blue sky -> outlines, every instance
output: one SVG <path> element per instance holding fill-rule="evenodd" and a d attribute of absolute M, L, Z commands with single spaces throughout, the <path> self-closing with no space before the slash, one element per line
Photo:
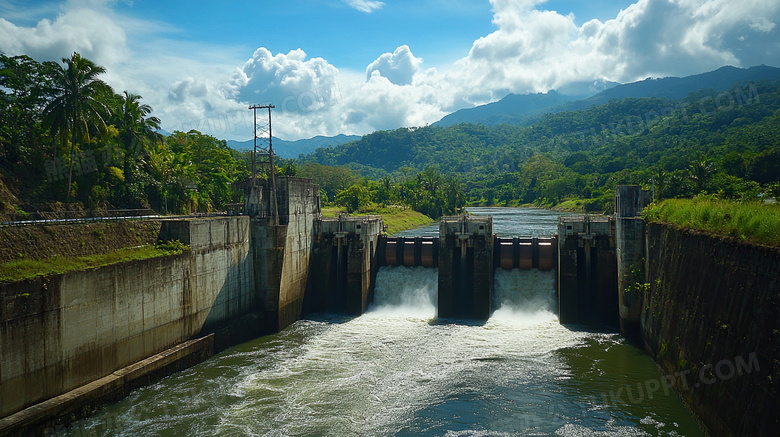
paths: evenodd
<path fill-rule="evenodd" d="M 459 0 L 405 0 L 389 1 L 371 13 L 366 13 L 340 0 L 303 0 L 223 2 L 196 0 L 187 2 L 175 1 L 136 1 L 116 4 L 117 11 L 141 19 L 157 19 L 171 26 L 170 38 L 243 48 L 250 52 L 262 45 L 275 53 L 301 48 L 311 57 L 323 57 L 339 68 L 362 69 L 381 53 L 391 51 L 402 45 L 409 45 L 416 55 L 435 65 L 452 62 L 467 55 L 472 42 L 496 29 L 492 22 L 492 12 L 489 1 Z M 633 2 L 622 0 L 597 0 L 585 1 L 558 0 L 542 3 L 541 8 L 555 10 L 565 15 L 573 13 L 579 23 L 595 18 L 603 21 L 616 16 L 619 11 Z"/>
<path fill-rule="evenodd" d="M 760 64 L 775 65 L 780 57 L 780 3 L 776 0 L 638 0 L 634 1 L 500 0 L 469 1 L 465 0 L 356 0 L 216 1 L 87 0 L 49 1 L 0 0 L 0 50 L 10 55 L 27 54 L 38 60 L 57 59 L 77 51 L 107 68 L 105 79 L 116 89 L 140 93 L 169 130 L 197 129 L 225 139 L 245 139 L 251 137 L 248 104 L 275 103 L 275 133 L 288 140 L 320 135 L 363 134 L 376 130 L 428 124 L 455 110 L 500 99 L 509 93 L 544 92 L 573 83 L 588 83 L 606 80 L 624 83 L 651 77 L 688 75 L 713 70 L 724 65 L 746 67 Z"/>

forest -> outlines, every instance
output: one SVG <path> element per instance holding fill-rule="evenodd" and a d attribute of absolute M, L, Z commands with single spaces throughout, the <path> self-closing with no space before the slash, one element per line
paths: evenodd
<path fill-rule="evenodd" d="M 151 114 L 153 109 L 142 101 L 142 96 L 126 91 L 117 93 L 99 78 L 106 70 L 75 52 L 71 57 L 63 58 L 63 66 L 53 62 L 38 62 L 26 56 L 0 56 L 0 166 L 3 182 L 10 192 L 2 196 L 0 210 L 21 213 L 58 208 L 95 209 L 128 208 L 150 208 L 163 213 L 180 213 L 220 209 L 236 198 L 230 183 L 246 174 L 246 166 L 243 159 L 222 141 L 195 131 L 174 133 L 166 137 L 159 134 L 160 120 Z"/>
<path fill-rule="evenodd" d="M 569 199 L 582 199 L 585 209 L 596 212 L 610 210 L 615 186 L 619 184 L 637 184 L 653 190 L 656 199 L 692 196 L 703 193 L 744 200 L 771 198 L 780 196 L 780 82 L 737 83 L 730 91 L 700 90 L 680 100 L 649 98 L 628 98 L 580 110 L 542 115 L 531 126 L 458 124 L 450 127 L 406 128 L 369 134 L 359 140 L 336 147 L 322 148 L 299 158 L 299 162 L 348 167 L 372 180 L 387 179 L 399 186 L 420 170 L 442 174 L 461 183 L 467 205 L 531 205 L 554 206 Z"/>
<path fill-rule="evenodd" d="M 279 159 L 275 171 L 282 175 L 309 177 L 321 186 L 322 199 L 354 212 L 392 205 L 409 207 L 432 217 L 455 213 L 465 205 L 528 205 L 555 206 L 577 199 L 588 212 L 610 211 L 615 184 L 639 184 L 652 189 L 656 199 L 706 194 L 741 200 L 769 199 L 780 196 L 780 82 L 740 82 L 728 91 L 699 90 L 680 100 L 656 98 L 627 98 L 579 110 L 542 115 L 529 124 L 488 126 L 463 123 L 447 127 L 429 126 L 376 132 L 337 147 L 325 147 L 291 161 Z M 251 155 L 228 148 L 225 141 L 196 131 L 159 134 L 161 121 L 139 95 L 128 91 L 116 92 L 100 78 L 106 69 L 75 53 L 59 62 L 38 62 L 26 56 L 0 56 L 0 212 L 21 214 L 50 209 L 148 208 L 164 214 L 222 211 L 228 203 L 241 202 L 241 194 L 232 188 L 234 182 L 249 178 Z"/>

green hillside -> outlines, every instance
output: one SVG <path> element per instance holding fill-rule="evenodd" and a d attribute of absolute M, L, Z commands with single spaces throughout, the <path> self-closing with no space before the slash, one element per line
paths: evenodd
<path fill-rule="evenodd" d="M 727 91 L 703 90 L 679 100 L 652 98 L 614 100 L 582 110 L 548 114 L 531 126 L 490 126 L 463 124 L 447 127 L 430 127 L 377 132 L 338 147 L 322 148 L 302 158 L 303 162 L 349 167 L 371 178 L 387 177 L 400 182 L 412 174 L 430 167 L 442 173 L 457 176 L 464 184 L 465 195 L 471 204 L 515 204 L 519 203 L 556 204 L 569 197 L 589 198 L 588 208 L 595 211 L 610 208 L 613 186 L 627 183 L 653 186 L 657 197 L 690 196 L 701 192 L 720 193 L 725 197 L 752 198 L 776 195 L 780 176 L 780 82 L 739 83 Z"/>

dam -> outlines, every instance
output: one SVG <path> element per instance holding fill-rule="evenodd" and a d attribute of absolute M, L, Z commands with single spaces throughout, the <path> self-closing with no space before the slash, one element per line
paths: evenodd
<path fill-rule="evenodd" d="M 486 321 L 437 319 L 438 269 L 420 266 L 384 266 L 377 273 L 373 302 L 364 314 L 355 317 L 321 312 L 296 322 L 283 331 L 235 346 L 196 366 L 147 386 L 59 434 L 63 436 L 98 435 L 338 435 L 350 436 L 383 435 L 417 436 L 422 435 L 703 435 L 674 392 L 654 384 L 663 380 L 650 357 L 616 333 L 602 333 L 562 326 L 557 320 L 554 271 L 495 269 L 495 310 Z M 544 210 L 513 209 L 494 222 L 499 230 L 505 226 L 529 237 L 543 238 L 556 231 L 558 215 Z M 414 239 L 415 230 L 403 234 Z M 478 209 L 472 215 L 490 212 Z"/>
<path fill-rule="evenodd" d="M 0 285 L 3 298 L 0 376 L 2 380 L 0 435 L 24 435 L 30 430 L 51 435 L 703 435 L 703 426 L 716 435 L 760 434 L 777 423 L 777 387 L 763 383 L 772 378 L 773 340 L 778 322 L 766 308 L 777 307 L 776 279 L 780 263 L 778 251 L 731 243 L 656 225 L 647 230 L 638 214 L 647 201 L 646 192 L 632 185 L 616 188 L 616 216 L 576 216 L 529 208 L 469 208 L 469 215 L 443 218 L 438 225 L 387 237 L 380 216 L 321 218 L 317 186 L 305 179 L 279 178 L 277 195 L 263 184 L 246 187 L 246 203 L 228 217 L 168 219 L 158 223 L 160 239 L 179 240 L 192 248 L 189 253 Z M 720 265 L 735 263 L 712 280 L 705 270 L 679 270 L 679 265 Z M 725 303 L 711 308 L 702 296 L 719 287 Z M 729 283 L 764 284 L 733 294 Z"/>

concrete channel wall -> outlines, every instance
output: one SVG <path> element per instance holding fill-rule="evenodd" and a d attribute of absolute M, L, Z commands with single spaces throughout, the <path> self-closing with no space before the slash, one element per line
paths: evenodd
<path fill-rule="evenodd" d="M 662 224 L 649 224 L 647 230 L 646 279 L 641 318 L 641 329 L 646 348 L 666 374 L 665 380 L 674 386 L 686 402 L 713 435 L 734 436 L 774 435 L 780 427 L 780 259 L 780 249 L 748 244 L 731 238 L 720 237 Z"/>
<path fill-rule="evenodd" d="M 254 261 L 254 275 L 257 292 L 261 300 L 260 305 L 265 315 L 264 332 L 269 333 L 279 331 L 300 319 L 303 313 L 304 300 L 310 277 L 309 271 L 314 241 L 315 221 L 320 217 L 319 186 L 304 178 L 281 177 L 276 180 L 278 204 L 278 218 L 272 214 L 270 185 L 264 181 L 259 188 L 259 204 L 250 207 L 258 212 L 251 220 L 252 246 Z"/>
<path fill-rule="evenodd" d="M 135 387 L 198 362 L 231 345 L 280 330 L 301 318 L 309 284 L 314 224 L 320 217 L 319 187 L 303 178 L 279 178 L 276 188 L 279 209 L 273 210 L 272 191 L 269 181 L 253 181 L 246 210 L 254 213 L 250 216 L 163 220 L 159 225 L 159 240 L 178 240 L 190 246 L 192 250 L 179 255 L 125 263 L 20 282 L 0 285 L 0 436 L 38 434 L 89 413 L 95 406 L 120 399 Z M 374 243 L 369 252 L 373 257 Z"/>
<path fill-rule="evenodd" d="M 256 310 L 260 303 L 254 288 L 253 263 L 250 241 L 250 219 L 246 217 L 170 221 L 162 222 L 161 237 L 179 240 L 192 246 L 192 251 L 178 255 L 117 264 L 95 269 L 0 285 L 0 418 L 0 433 L 15 422 L 11 414 L 102 378 L 212 330 L 223 324 Z"/>

